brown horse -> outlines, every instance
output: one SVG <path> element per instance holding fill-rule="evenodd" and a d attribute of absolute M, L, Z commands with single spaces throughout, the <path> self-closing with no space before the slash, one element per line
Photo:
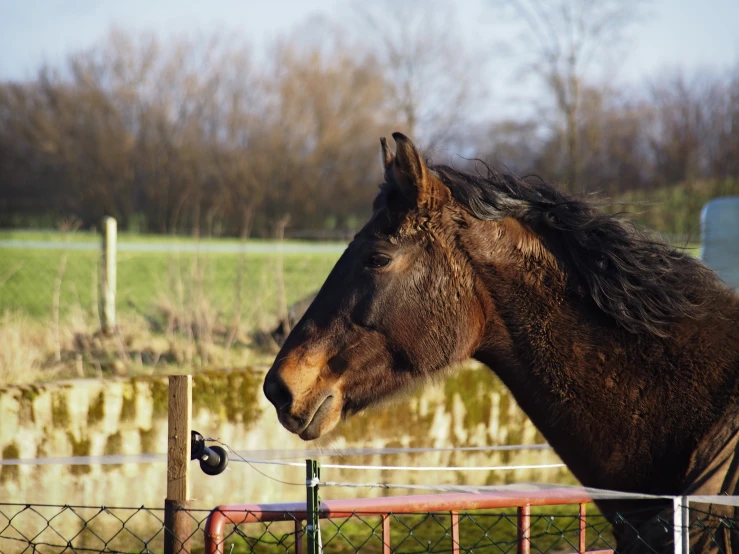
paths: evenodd
<path fill-rule="evenodd" d="M 630 225 L 539 181 L 530 182 L 486 168 L 485 175 L 470 175 L 442 165 L 426 165 L 409 138 L 395 132 L 395 155 L 381 138 L 384 179 L 370 219 L 347 248 L 302 319 L 291 332 L 265 380 L 264 391 L 285 428 L 310 441 L 332 430 L 341 419 L 436 375 L 471 356 L 493 369 L 574 475 L 587 487 L 661 495 L 734 494 L 737 490 L 739 457 L 735 457 L 739 428 L 739 298 L 704 265 Z M 632 500 L 597 503 L 614 525 L 619 549 L 668 548 L 671 535 L 658 525 L 650 525 L 670 501 L 637 502 Z M 694 539 L 694 548 L 706 550 L 717 546 L 707 537 Z M 712 506 L 713 518 L 732 515 L 731 509 Z M 723 550 L 732 546 L 729 538 L 716 536 Z M 627 524 L 616 513 L 626 514 Z"/>

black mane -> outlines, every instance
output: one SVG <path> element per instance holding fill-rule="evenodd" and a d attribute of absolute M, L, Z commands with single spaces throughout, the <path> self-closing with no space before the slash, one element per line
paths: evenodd
<path fill-rule="evenodd" d="M 699 261 L 667 244 L 647 231 L 638 228 L 631 222 L 600 212 L 593 204 L 566 195 L 540 179 L 526 180 L 507 174 L 500 173 L 483 163 L 486 173 L 474 175 L 443 165 L 430 165 L 429 169 L 450 189 L 455 201 L 480 220 L 500 220 L 506 217 L 513 217 L 526 224 L 548 244 L 571 276 L 578 279 L 600 310 L 613 319 L 623 328 L 632 333 L 646 332 L 659 336 L 667 336 L 671 325 L 681 318 L 702 318 L 706 316 L 707 295 L 715 293 L 720 282 L 716 275 Z M 383 184 L 380 198 L 388 199 L 396 185 L 391 181 Z"/>

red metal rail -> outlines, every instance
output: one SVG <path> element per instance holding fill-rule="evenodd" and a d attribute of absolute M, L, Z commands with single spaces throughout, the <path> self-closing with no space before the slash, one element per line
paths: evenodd
<path fill-rule="evenodd" d="M 518 508 L 518 554 L 530 554 L 530 506 L 570 505 L 578 504 L 580 517 L 579 553 L 586 552 L 585 532 L 586 528 L 586 516 L 585 505 L 591 501 L 585 491 L 569 488 L 526 493 L 516 492 L 502 492 L 479 494 L 463 493 L 403 496 L 342 500 L 326 500 L 321 503 L 320 518 L 342 518 L 354 516 L 382 516 L 383 553 L 390 553 L 390 514 L 450 513 L 452 519 L 451 534 L 454 554 L 458 554 L 460 547 L 458 512 L 488 509 Z M 296 554 L 302 554 L 302 520 L 306 519 L 306 503 L 279 503 L 275 504 L 252 504 L 219 506 L 213 510 L 206 523 L 205 530 L 205 554 L 224 554 L 224 527 L 228 525 L 291 520 L 295 522 L 296 540 L 295 544 Z M 611 554 L 611 550 L 590 551 L 590 554 Z"/>

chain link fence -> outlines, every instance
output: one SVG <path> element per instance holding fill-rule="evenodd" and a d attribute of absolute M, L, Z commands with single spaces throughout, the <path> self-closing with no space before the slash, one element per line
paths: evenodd
<path fill-rule="evenodd" d="M 438 512 L 369 515 L 357 514 L 346 517 L 331 517 L 320 521 L 321 546 L 324 552 L 365 552 L 378 554 L 388 552 L 425 553 L 462 552 L 519 552 L 523 550 L 522 532 L 515 509 L 509 510 L 462 512 L 458 513 Z M 580 518 L 575 507 L 568 510 L 545 510 L 532 515 L 527 533 L 526 544 L 532 552 L 578 552 L 580 547 Z M 256 530 L 253 525 L 233 522 L 221 542 L 209 543 L 208 553 L 230 552 L 233 543 L 235 552 L 259 552 L 265 536 L 250 537 Z M 587 550 L 612 549 L 614 542 L 609 532 L 610 526 L 601 518 L 595 517 L 585 525 Z M 297 542 L 307 538 L 306 529 L 300 525 L 293 530 L 289 521 L 278 523 L 283 527 L 278 539 L 277 523 L 270 529 L 271 539 L 284 546 L 279 552 L 293 552 Z"/>
<path fill-rule="evenodd" d="M 732 553 L 739 543 L 739 509 L 732 497 L 663 497 L 628 495 L 592 489 L 515 487 L 501 490 L 335 500 L 321 501 L 319 487 L 354 486 L 328 481 L 321 485 L 321 466 L 316 460 L 306 460 L 305 502 L 280 504 L 219 506 L 211 510 L 193 509 L 168 500 L 166 508 L 12 504 L 0 504 L 0 553 L 48 552 L 151 553 L 187 553 L 222 554 L 289 552 L 314 554 L 356 552 L 369 553 L 514 552 L 518 554 L 614 551 L 618 542 L 625 553 Z M 591 498 L 613 500 L 629 498 L 630 509 L 617 512 L 612 524 L 593 506 Z"/>
<path fill-rule="evenodd" d="M 522 528 L 520 514 L 514 509 L 464 511 L 456 513 L 443 512 L 364 514 L 321 518 L 319 551 L 327 553 L 479 553 L 523 553 L 528 552 L 551 553 L 613 551 L 616 545 L 610 524 L 598 513 L 583 517 L 576 506 L 532 507 L 527 526 Z M 0 504 L 0 551 L 5 554 L 38 553 L 162 553 L 168 532 L 164 522 L 164 509 L 141 508 Z M 232 509 L 227 513 L 223 537 L 210 536 L 209 520 L 214 510 L 188 510 L 193 532 L 183 541 L 175 541 L 175 549 L 199 554 L 298 553 L 310 551 L 309 536 L 304 513 L 281 509 L 279 505 L 264 505 L 254 512 L 244 507 L 240 513 Z M 708 510 L 691 508 L 691 522 L 688 527 L 691 537 L 689 552 L 706 552 L 729 553 L 735 550 L 739 535 L 736 518 L 710 514 Z M 637 535 L 628 552 L 673 552 L 673 523 L 670 518 L 658 517 L 643 535 Z M 619 520 L 628 521 L 626 513 Z"/>
<path fill-rule="evenodd" d="M 91 553 L 162 553 L 168 531 L 164 524 L 164 509 L 0 504 L 0 551 L 7 554 L 80 552 Z M 322 519 L 320 527 L 321 547 L 325 553 L 442 552 L 518 552 L 521 546 L 521 534 L 515 509 L 452 514 L 442 513 L 355 515 L 347 517 Z M 224 537 L 216 541 L 208 537 L 207 528 L 210 511 L 189 510 L 193 531 L 184 541 L 175 543 L 190 552 L 237 554 L 246 553 L 309 552 L 309 538 L 305 521 L 291 511 L 271 510 L 269 505 L 257 512 L 229 513 Z M 541 552 L 577 552 L 579 548 L 580 519 L 575 506 L 569 511 L 545 511 L 531 516 L 530 549 Z M 608 525 L 602 518 L 592 516 L 586 525 L 588 551 L 614 548 Z"/>

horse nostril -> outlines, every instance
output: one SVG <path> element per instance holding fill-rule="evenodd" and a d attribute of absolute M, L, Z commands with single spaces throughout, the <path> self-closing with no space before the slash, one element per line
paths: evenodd
<path fill-rule="evenodd" d="M 290 391 L 283 381 L 279 376 L 272 376 L 268 375 L 265 381 L 263 388 L 264 393 L 267 398 L 275 407 L 279 411 L 289 410 L 289 408 L 292 402 L 292 395 Z"/>

